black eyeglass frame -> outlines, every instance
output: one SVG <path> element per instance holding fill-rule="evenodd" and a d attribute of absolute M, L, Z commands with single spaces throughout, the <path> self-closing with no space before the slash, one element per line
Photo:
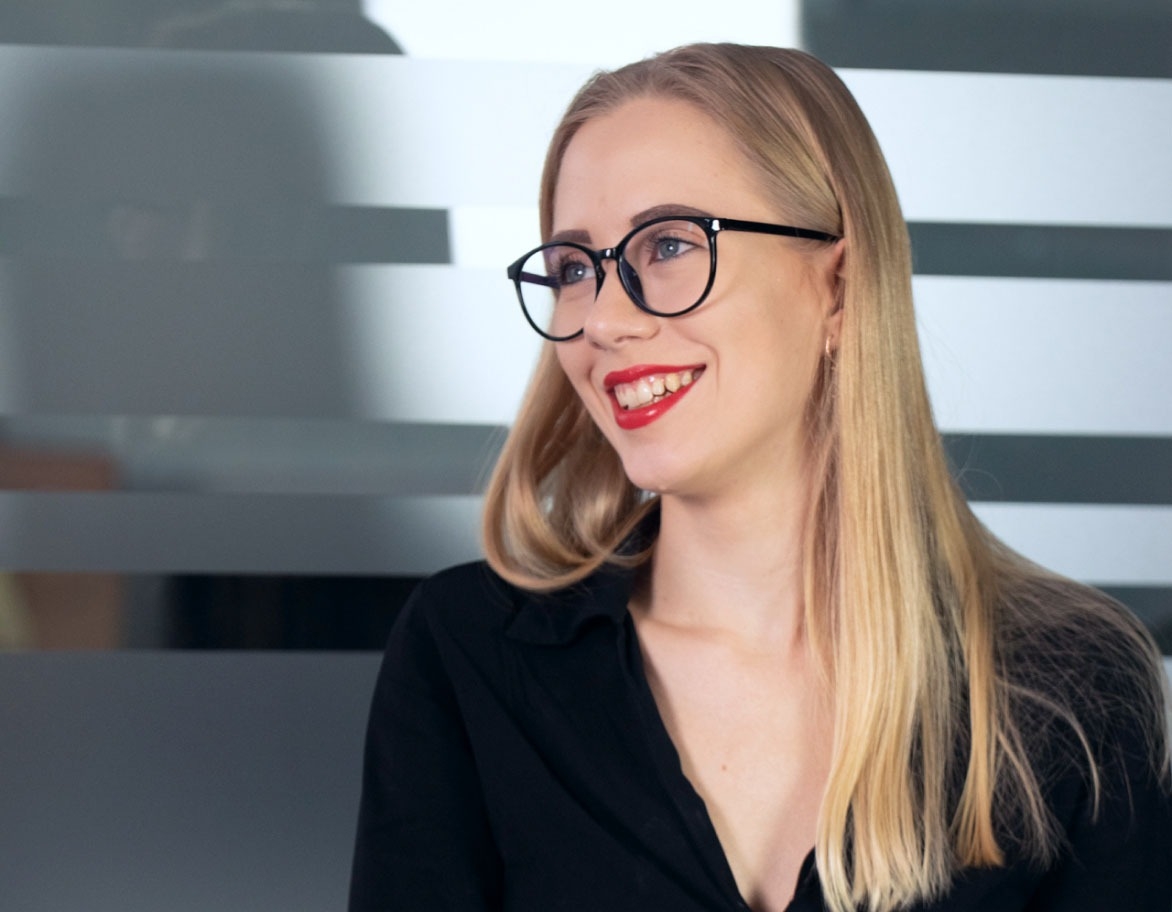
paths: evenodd
<path fill-rule="evenodd" d="M 556 247 L 571 247 L 584 253 L 593 263 L 596 281 L 595 300 L 599 294 L 606 275 L 603 264 L 607 260 L 615 260 L 621 285 L 633 303 L 644 312 L 661 317 L 681 316 L 694 310 L 704 302 L 714 283 L 717 265 L 717 235 L 723 231 L 758 233 L 828 242 L 838 241 L 840 236 L 804 228 L 761 222 L 692 215 L 667 215 L 651 219 L 635 227 L 614 246 L 597 251 L 577 242 L 557 241 L 541 245 L 527 252 L 507 268 L 507 277 L 513 281 L 522 312 L 530 326 L 545 339 L 555 342 L 570 341 L 582 335 L 584 327 L 569 336 L 555 336 L 542 329 L 529 313 L 524 301 L 522 281 L 555 288 L 557 279 L 522 272 L 523 264 L 541 251 Z M 625 248 L 632 238 L 655 224 L 680 221 L 690 222 L 702 228 L 707 237 L 710 256 L 709 277 L 703 291 L 694 303 L 680 310 L 666 312 L 653 309 L 643 300 L 641 291 L 634 283 L 639 276 L 624 258 Z"/>

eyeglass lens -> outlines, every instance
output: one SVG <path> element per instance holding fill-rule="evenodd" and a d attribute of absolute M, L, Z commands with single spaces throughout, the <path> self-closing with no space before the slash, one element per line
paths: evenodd
<path fill-rule="evenodd" d="M 711 260 L 708 235 L 701 225 L 684 219 L 651 223 L 630 236 L 621 250 L 619 265 L 627 292 L 648 310 L 665 315 L 675 314 L 689 309 L 703 296 L 710 278 Z M 520 279 L 522 302 L 530 319 L 551 337 L 568 339 L 583 328 L 588 311 L 601 289 L 592 259 L 583 249 L 567 244 L 557 244 L 536 251 L 522 265 Z"/>

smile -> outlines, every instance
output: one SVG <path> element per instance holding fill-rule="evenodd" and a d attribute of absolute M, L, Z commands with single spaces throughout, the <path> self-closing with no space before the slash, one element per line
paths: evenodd
<path fill-rule="evenodd" d="M 621 383 L 614 386 L 612 391 L 621 406 L 628 410 L 639 408 L 659 402 L 677 392 L 682 388 L 690 385 L 694 379 L 694 370 L 686 369 L 681 371 L 662 374 L 653 374 L 642 377 L 633 382 Z"/>
<path fill-rule="evenodd" d="M 689 391 L 705 370 L 703 365 L 683 368 L 645 365 L 609 374 L 603 379 L 612 404 L 616 422 L 622 429 L 631 430 L 646 426 L 660 417 Z"/>

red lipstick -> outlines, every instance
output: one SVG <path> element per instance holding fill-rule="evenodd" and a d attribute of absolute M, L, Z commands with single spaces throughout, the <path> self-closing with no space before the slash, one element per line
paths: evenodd
<path fill-rule="evenodd" d="M 638 365 L 622 370 L 608 373 L 603 380 L 617 425 L 624 430 L 635 430 L 646 426 L 657 420 L 678 402 L 695 384 L 704 369 L 704 365 L 677 366 L 665 365 Z M 693 376 L 692 382 L 682 386 L 675 392 L 657 402 L 628 409 L 621 405 L 615 392 L 616 385 L 635 382 L 641 378 L 656 375 L 679 374 L 689 370 Z"/>

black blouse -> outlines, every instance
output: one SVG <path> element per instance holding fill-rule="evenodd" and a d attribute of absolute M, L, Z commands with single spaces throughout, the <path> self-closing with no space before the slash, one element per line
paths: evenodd
<path fill-rule="evenodd" d="M 350 894 L 350 912 L 427 912 L 487 910 L 614 912 L 747 910 L 703 802 L 685 776 L 644 675 L 635 630 L 627 610 L 632 574 L 608 569 L 569 589 L 541 597 L 507 585 L 481 563 L 445 571 L 421 585 L 395 624 L 376 686 L 367 737 L 362 798 Z M 1067 843 L 1059 862 L 1044 871 L 1012 861 L 1007 867 L 963 871 L 942 899 L 917 907 L 917 912 L 1030 910 L 1168 912 L 1172 907 L 1172 799 L 1145 768 L 1142 732 L 1117 732 L 1126 771 L 1105 784 L 1099 816 L 1092 822 L 1085 777 L 1073 771 L 1048 789 L 1051 806 L 1066 831 Z M 824 905 L 812 851 L 802 869 L 789 912 L 820 912 Z"/>

